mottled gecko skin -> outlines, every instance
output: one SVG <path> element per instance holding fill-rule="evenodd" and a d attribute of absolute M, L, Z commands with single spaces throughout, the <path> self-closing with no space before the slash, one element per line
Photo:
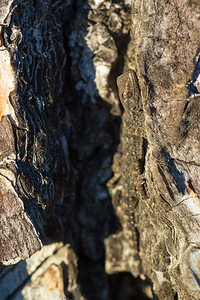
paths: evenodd
<path fill-rule="evenodd" d="M 117 80 L 118 89 L 120 100 L 124 108 L 126 116 L 125 115 L 123 130 L 123 145 L 124 149 L 123 150 L 124 154 L 130 153 L 130 158 L 133 162 L 135 168 L 130 168 L 138 175 L 143 173 L 144 165 L 144 158 L 145 152 L 144 154 L 146 142 L 144 130 L 144 116 L 142 106 L 139 86 L 137 77 L 134 71 L 128 70 L 130 71 L 126 72 L 118 77 Z M 127 99 L 127 92 L 130 97 Z"/>
<path fill-rule="evenodd" d="M 124 222 L 123 226 L 126 239 L 129 239 L 129 243 L 130 247 L 136 248 L 137 244 L 136 240 L 137 240 L 134 217 L 134 211 L 137 206 L 139 200 L 144 192 L 143 183 L 144 185 L 144 165 L 146 146 L 147 145 L 144 133 L 144 117 L 141 102 L 140 90 L 137 77 L 133 71 L 129 70 L 129 71 L 121 75 L 117 79 L 118 91 L 120 100 L 125 110 L 125 114 L 122 125 L 122 156 L 123 164 L 122 182 L 124 190 L 122 207 L 124 211 Z"/>
<path fill-rule="evenodd" d="M 134 71 L 129 70 L 117 78 L 117 82 L 120 100 L 126 112 L 132 120 L 134 116 L 134 114 L 141 110 L 140 91 L 138 83 L 137 77 Z M 130 97 L 126 96 L 125 98 L 123 93 L 127 93 L 128 92 L 130 93 Z"/>
<path fill-rule="evenodd" d="M 122 104 L 128 118 L 125 118 L 125 122 L 127 127 L 127 132 L 123 133 L 128 136 L 131 135 L 130 139 L 129 148 L 133 145 L 133 158 L 135 162 L 139 162 L 139 169 L 141 165 L 141 160 L 143 159 L 144 153 L 144 140 L 143 142 L 144 130 L 143 126 L 144 122 L 144 119 L 141 101 L 140 90 L 137 77 L 134 71 L 129 70 L 123 74 L 118 77 L 117 80 L 118 89 L 120 100 Z M 130 97 L 123 97 L 129 93 Z M 132 144 L 131 142 L 134 137 L 134 143 Z"/>

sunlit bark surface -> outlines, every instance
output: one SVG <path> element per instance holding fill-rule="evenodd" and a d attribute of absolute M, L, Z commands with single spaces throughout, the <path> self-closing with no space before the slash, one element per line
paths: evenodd
<path fill-rule="evenodd" d="M 152 299 L 200 299 L 199 241 L 200 191 L 198 182 L 200 161 L 199 152 L 200 77 L 199 52 L 200 6 L 199 1 L 189 0 L 182 2 L 174 0 L 145 1 L 139 0 L 104 1 L 68 0 L 59 1 L 49 0 L 41 1 L 1 0 L 0 5 L 0 211 L 0 299 L 48 299 L 103 300 Z"/>

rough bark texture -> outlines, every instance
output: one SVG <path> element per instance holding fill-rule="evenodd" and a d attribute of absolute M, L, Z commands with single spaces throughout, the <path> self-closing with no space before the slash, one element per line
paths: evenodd
<path fill-rule="evenodd" d="M 141 1 L 133 1 L 133 32 L 135 43 L 135 52 L 137 73 L 140 83 L 143 107 L 145 118 L 145 126 L 148 143 L 148 150 L 146 156 L 145 171 L 147 200 L 139 203 L 137 214 L 138 230 L 140 234 L 140 253 L 144 273 L 151 278 L 154 284 L 154 290 L 159 298 L 172 299 L 176 291 L 179 299 L 199 299 L 200 295 L 199 278 L 199 194 L 198 180 L 199 176 L 199 126 L 198 122 L 199 110 L 199 45 L 198 40 L 200 24 L 199 16 L 200 4 L 195 1 L 186 1 L 182 4 L 177 1 L 149 1 L 145 6 L 141 7 Z"/>
<path fill-rule="evenodd" d="M 199 175 L 199 130 L 200 96 L 199 53 L 200 4 L 194 0 L 179 1 L 173 0 L 144 1 L 140 0 L 101 1 L 69 0 L 58 1 L 48 0 L 6 1 L 0 0 L 1 41 L 0 46 L 0 262 L 0 299 L 32 300 L 39 299 L 109 300 L 146 299 L 200 299 L 200 283 L 199 264 L 200 246 L 199 241 L 200 191 L 198 183 Z"/>
<path fill-rule="evenodd" d="M 1 37 L 2 41 L 1 54 L 1 88 L 2 92 L 0 129 L 1 135 L 0 147 L 1 155 L 0 190 L 1 203 L 0 228 L 1 232 L 0 247 L 0 260 L 6 265 L 28 257 L 41 248 L 42 236 L 45 215 L 51 207 L 51 201 L 56 198 L 59 202 L 63 188 L 62 182 L 65 176 L 63 155 L 61 151 L 62 135 L 59 131 L 60 124 L 56 124 L 59 114 L 59 109 L 55 107 L 55 103 L 59 101 L 62 87 L 62 70 L 65 60 L 65 54 L 62 44 L 62 35 L 59 11 L 62 5 L 56 2 L 49 7 L 42 1 L 35 4 L 31 1 L 24 2 L 20 1 L 8 1 L 9 14 L 4 15 L 2 19 L 2 28 Z M 60 86 L 55 86 L 57 81 L 60 81 Z M 67 7 L 67 3 L 64 4 L 63 10 Z M 7 5 L 4 0 L 3 8 Z M 9 81 L 8 88 L 5 81 Z M 66 129 L 65 136 L 68 134 Z M 6 80 L 4 77 L 6 72 Z"/>

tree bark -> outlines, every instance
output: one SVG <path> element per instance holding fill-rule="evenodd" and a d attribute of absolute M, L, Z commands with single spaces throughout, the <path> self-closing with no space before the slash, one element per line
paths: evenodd
<path fill-rule="evenodd" d="M 199 248 L 199 152 L 199 103 L 200 98 L 199 53 L 200 4 L 194 0 L 186 0 L 183 4 L 175 0 L 144 1 L 140 0 L 101 1 L 67 0 L 63 1 L 1 0 L 0 5 L 1 40 L 0 47 L 0 260 L 0 299 L 73 299 L 77 300 L 178 299 L 200 299 Z"/>
<path fill-rule="evenodd" d="M 159 298 L 172 299 L 175 293 L 179 299 L 196 299 L 200 297 L 198 261 L 199 257 L 199 238 L 198 234 L 199 222 L 199 189 L 198 185 L 199 171 L 199 126 L 197 121 L 199 113 L 199 55 L 198 30 L 200 23 L 198 16 L 200 5 L 195 1 L 186 1 L 181 4 L 177 1 L 165 1 L 149 2 L 142 9 L 140 1 L 133 1 L 133 23 L 135 42 L 135 53 L 138 77 L 140 83 L 145 120 L 145 126 L 148 142 L 145 171 L 147 199 L 139 204 L 137 217 L 140 236 L 140 253 L 145 274 L 149 276 L 154 283 L 154 290 Z"/>

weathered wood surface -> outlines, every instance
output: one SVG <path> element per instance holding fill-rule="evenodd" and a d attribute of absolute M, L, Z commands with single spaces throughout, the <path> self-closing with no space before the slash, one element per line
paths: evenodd
<path fill-rule="evenodd" d="M 107 190 L 106 183 L 112 175 L 111 168 L 113 154 L 119 141 L 118 134 L 120 119 L 120 111 L 116 88 L 115 77 L 111 71 L 118 58 L 114 37 L 118 40 L 118 34 L 122 35 L 122 20 L 126 20 L 128 9 L 121 9 L 123 2 L 115 6 L 108 2 L 101 10 L 93 8 L 83 1 L 13 1 L 5 12 L 11 11 L 8 17 L 3 19 L 2 30 L 2 52 L 6 53 L 15 85 L 6 93 L 10 95 L 6 101 L 9 107 L 2 112 L 1 126 L 11 129 L 9 135 L 12 140 L 12 152 L 5 157 L 13 157 L 14 168 L 10 171 L 12 175 L 12 190 L 18 189 L 17 200 L 20 205 L 19 218 L 25 215 L 32 224 L 30 229 L 19 227 L 17 222 L 6 227 L 2 224 L 2 233 L 7 228 L 12 232 L 12 236 L 7 235 L 6 244 L 3 240 L 1 261 L 5 264 L 11 264 L 27 257 L 38 251 L 43 244 L 61 240 L 65 243 L 70 243 L 77 252 L 69 255 L 70 264 L 63 260 L 55 260 L 51 269 L 55 274 L 59 273 L 58 286 L 62 288 L 57 291 L 47 284 L 50 272 L 45 268 L 41 268 L 48 257 L 51 259 L 52 254 L 48 247 L 41 250 L 41 260 L 35 256 L 31 256 L 33 267 L 31 271 L 28 267 L 29 261 L 19 263 L 14 266 L 2 267 L 0 287 L 2 299 L 37 299 L 44 296 L 53 299 L 64 295 L 69 298 L 82 299 L 98 299 L 109 298 L 108 282 L 104 269 L 104 238 L 117 228 L 110 197 Z M 13 207 L 11 213 L 15 216 L 13 204 L 7 203 L 1 214 L 8 218 L 7 210 Z M 121 43 L 128 38 L 128 30 L 126 26 Z M 13 283 L 16 275 L 21 279 Z M 79 257 L 79 269 L 75 262 Z M 18 227 L 18 235 L 13 237 Z M 107 22 L 112 32 L 107 29 Z M 63 66 L 65 70 L 64 77 L 62 71 Z M 2 137 L 6 134 L 3 128 Z M 98 71 L 95 76 L 95 66 Z M 97 49 L 95 57 L 93 53 Z M 54 252 L 58 251 L 56 246 Z"/>
<path fill-rule="evenodd" d="M 1 42 L 0 51 L 0 249 L 0 259 L 7 267 L 1 266 L 0 279 L 0 299 L 48 299 L 103 300 L 152 299 L 151 285 L 155 299 L 200 299 L 199 276 L 199 174 L 199 103 L 200 98 L 199 55 L 200 4 L 196 0 L 178 1 L 146 1 L 138 0 L 132 1 L 132 13 L 130 1 L 40 1 L 14 1 L 0 1 Z M 143 279 L 147 278 L 148 282 L 130 279 L 128 272 Z"/>
<path fill-rule="evenodd" d="M 133 19 L 133 33 L 135 44 L 136 67 L 141 89 L 142 99 L 145 116 L 145 126 L 148 142 L 148 148 L 146 159 L 145 175 L 146 179 L 146 188 L 148 199 L 144 202 L 140 202 L 137 215 L 138 224 L 137 228 L 140 234 L 140 253 L 144 272 L 154 281 L 154 290 L 160 299 L 173 299 L 175 291 L 180 299 L 200 299 L 199 272 L 199 232 L 200 192 L 198 183 L 200 174 L 199 167 L 199 156 L 200 140 L 198 119 L 200 114 L 199 89 L 199 52 L 200 4 L 196 1 L 185 1 L 181 3 L 177 1 L 147 1 L 143 7 L 141 1 L 133 1 L 132 15 Z"/>
<path fill-rule="evenodd" d="M 58 119 L 60 118 L 58 104 L 63 103 L 59 100 L 62 90 L 63 67 L 65 62 L 65 53 L 62 41 L 61 21 L 63 16 L 59 14 L 59 10 L 67 11 L 67 1 L 62 6 L 57 2 L 51 4 L 38 1 L 34 5 L 34 1 L 1 1 L 0 13 L 1 17 L 1 38 L 0 61 L 1 75 L 0 86 L 1 93 L 0 116 L 0 155 L 1 159 L 0 172 L 0 195 L 1 203 L 0 226 L 0 261 L 6 264 L 11 264 L 28 257 L 40 249 L 43 242 L 43 228 L 45 219 L 55 200 L 59 201 L 63 188 L 62 182 L 67 168 L 64 163 L 61 137 L 66 138 L 67 130 L 64 134 L 59 131 Z M 60 85 L 55 85 L 58 80 Z"/>
<path fill-rule="evenodd" d="M 125 71 L 129 68 L 135 71 L 138 80 L 141 97 L 141 108 L 145 118 L 144 129 L 148 143 L 143 174 L 144 180 L 143 185 L 146 196 L 136 196 L 134 188 L 140 180 L 140 172 L 135 168 L 134 159 L 141 146 L 134 143 L 135 151 L 131 146 L 131 140 L 135 134 L 136 126 L 133 121 L 132 136 L 127 137 L 129 132 L 126 127 L 127 122 L 131 122 L 130 116 L 136 104 L 131 100 L 125 110 L 120 151 L 113 168 L 118 177 L 115 183 L 115 189 L 111 189 L 113 196 L 121 194 L 121 203 L 118 207 L 123 208 L 122 204 L 127 201 L 123 196 L 123 190 L 126 190 L 126 185 L 131 186 L 133 190 L 129 197 L 129 207 L 134 209 L 132 217 L 124 218 L 124 222 L 135 221 L 133 228 L 138 238 L 135 242 L 135 259 L 130 263 L 131 259 L 123 260 L 129 248 L 128 244 L 122 255 L 111 255 L 112 242 L 122 241 L 121 234 L 113 235 L 112 239 L 107 241 L 108 251 L 108 258 L 107 265 L 108 271 L 119 270 L 119 256 L 124 269 L 129 268 L 133 275 L 138 270 L 153 280 L 153 289 L 159 299 L 200 299 L 199 275 L 199 190 L 198 179 L 200 174 L 199 169 L 199 104 L 200 97 L 199 80 L 199 33 L 200 23 L 199 19 L 200 5 L 195 1 L 185 1 L 181 4 L 177 1 L 132 1 L 132 37 L 130 45 L 132 60 L 127 60 Z M 128 89 L 125 80 L 119 88 L 121 94 Z M 123 172 L 128 156 L 132 160 L 125 172 Z M 124 229 L 125 236 L 127 229 L 125 224 Z M 138 175 L 130 176 L 131 172 Z M 136 99 L 138 93 L 136 89 Z"/>

